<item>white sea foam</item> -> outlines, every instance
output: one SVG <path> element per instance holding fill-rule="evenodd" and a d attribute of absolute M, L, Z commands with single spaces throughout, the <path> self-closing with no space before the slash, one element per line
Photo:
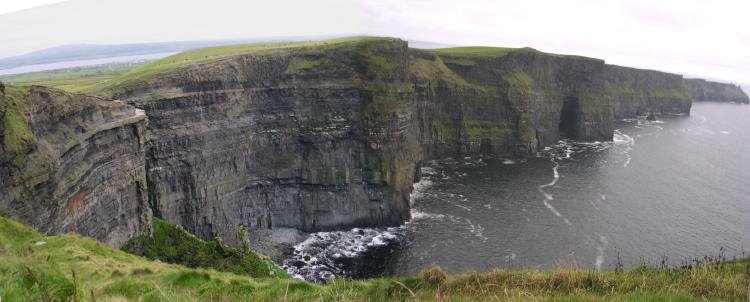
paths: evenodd
<path fill-rule="evenodd" d="M 413 188 L 409 196 L 410 205 L 414 205 L 416 201 L 424 197 L 425 193 L 434 183 L 427 177 L 423 177 L 420 181 L 412 185 Z"/>
<path fill-rule="evenodd" d="M 467 218 L 465 220 L 468 225 L 468 229 L 470 232 L 472 234 L 483 242 L 487 242 L 488 238 L 483 235 L 484 227 L 483 227 L 479 224 L 473 224 L 471 220 Z"/>
<path fill-rule="evenodd" d="M 601 270 L 601 268 L 604 262 L 605 258 L 604 253 L 607 248 L 609 244 L 608 240 L 605 236 L 599 235 L 597 234 L 599 238 L 599 242 L 596 247 L 597 251 L 598 252 L 594 262 L 594 265 L 597 270 Z"/>
<path fill-rule="evenodd" d="M 355 228 L 349 231 L 321 232 L 310 234 L 308 238 L 295 246 L 292 256 L 284 261 L 283 266 L 292 277 L 315 282 L 326 282 L 347 273 L 340 264 L 342 259 L 351 259 L 360 257 L 369 250 L 386 246 L 403 238 L 404 234 L 404 227 L 397 228 L 378 229 L 370 228 Z"/>
<path fill-rule="evenodd" d="M 432 219 L 437 220 L 446 218 L 446 216 L 442 214 L 438 214 L 422 212 L 414 209 L 410 210 L 411 217 L 411 221 L 414 221 Z"/>

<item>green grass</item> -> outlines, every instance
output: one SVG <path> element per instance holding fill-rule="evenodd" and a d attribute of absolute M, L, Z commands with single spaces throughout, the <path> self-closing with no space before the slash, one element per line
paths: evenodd
<path fill-rule="evenodd" d="M 493 57 L 504 56 L 512 52 L 521 50 L 534 51 L 532 48 L 514 48 L 498 47 L 476 46 L 467 46 L 465 47 L 459 47 L 445 48 L 431 49 L 427 50 L 435 53 L 441 55 L 449 55 L 472 56 L 491 56 Z"/>
<path fill-rule="evenodd" d="M 256 277 L 288 277 L 287 273 L 267 258 L 248 250 L 242 251 L 238 249 L 223 246 L 218 240 L 204 241 L 196 237 L 178 226 L 154 217 L 153 232 L 152 236 L 141 236 L 133 239 L 124 246 L 122 250 L 154 260 L 184 265 L 195 268 L 208 268 Z"/>
<path fill-rule="evenodd" d="M 52 87 L 74 92 L 83 92 L 104 84 L 123 75 L 129 71 L 146 63 L 119 63 L 115 64 L 109 64 L 90 67 L 84 67 L 47 71 L 36 72 L 13 75 L 0 76 L 0 81 L 16 85 L 36 85 Z"/>
<path fill-rule="evenodd" d="M 4 97 L 5 113 L 3 117 L 4 129 L 4 143 L 8 150 L 13 151 L 16 156 L 13 162 L 16 167 L 21 168 L 25 166 L 25 154 L 27 146 L 32 143 L 35 139 L 34 135 L 31 130 L 27 118 L 27 111 L 25 101 L 25 95 L 28 91 L 28 87 L 24 86 L 14 86 L 6 85 Z"/>
<path fill-rule="evenodd" d="M 297 74 L 305 70 L 308 70 L 312 68 L 321 64 L 321 60 L 316 60 L 301 58 L 293 58 L 287 67 L 285 71 L 286 74 Z"/>
<path fill-rule="evenodd" d="M 437 268 L 425 270 L 417 276 L 397 278 L 383 278 L 367 280 L 337 280 L 322 286 L 288 278 L 256 278 L 208 269 L 196 269 L 151 260 L 114 249 L 88 238 L 73 234 L 44 236 L 20 224 L 0 217 L 0 293 L 1 301 L 436 301 L 707 301 L 743 301 L 747 299 L 750 279 L 750 264 L 749 260 L 709 263 L 681 268 L 659 268 L 640 266 L 624 271 L 600 272 L 562 268 L 549 271 L 520 270 L 512 271 L 495 270 L 490 272 L 450 275 Z"/>
<path fill-rule="evenodd" d="M 457 86 L 470 86 L 470 84 L 464 79 L 455 73 L 446 66 L 441 58 L 437 57 L 433 60 L 422 58 L 413 58 L 410 62 L 410 70 L 412 74 L 421 79 L 442 80 Z"/>
<path fill-rule="evenodd" d="M 318 41 L 290 42 L 262 43 L 245 44 L 211 47 L 187 51 L 157 60 L 151 63 L 132 70 L 117 78 L 100 85 L 90 88 L 89 92 L 99 92 L 105 94 L 111 94 L 116 93 L 118 89 L 129 84 L 149 77 L 154 75 L 161 74 L 177 70 L 191 64 L 207 62 L 233 56 L 253 54 L 265 54 L 269 55 L 286 53 L 296 49 L 307 47 L 332 46 L 348 43 L 356 43 L 370 41 L 387 41 L 396 40 L 393 38 L 371 37 L 357 36 L 359 37 L 351 37 Z"/>

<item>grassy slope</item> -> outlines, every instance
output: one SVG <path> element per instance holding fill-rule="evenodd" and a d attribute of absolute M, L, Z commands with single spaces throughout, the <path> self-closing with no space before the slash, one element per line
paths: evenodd
<path fill-rule="evenodd" d="M 25 86 L 13 86 L 5 85 L 4 103 L 5 111 L 2 121 L 4 124 L 4 131 L 3 135 L 4 139 L 2 142 L 6 146 L 6 150 L 14 152 L 16 156 L 13 162 L 16 167 L 20 168 L 24 167 L 26 162 L 25 153 L 27 148 L 35 139 L 34 135 L 31 130 L 27 118 L 25 95 L 29 88 Z"/>
<path fill-rule="evenodd" d="M 524 49 L 532 50 L 529 48 L 513 48 L 497 47 L 475 46 L 467 46 L 465 47 L 459 47 L 445 48 L 431 49 L 427 50 L 435 53 L 441 55 L 471 56 L 502 56 L 506 55 L 511 52 Z"/>
<path fill-rule="evenodd" d="M 224 300 L 273 301 L 350 300 L 361 301 L 434 300 L 438 297 L 448 301 L 487 300 L 552 300 L 556 301 L 589 300 L 639 301 L 646 300 L 688 301 L 709 300 L 743 300 L 747 298 L 750 279 L 750 262 L 744 261 L 701 265 L 689 268 L 673 269 L 659 269 L 643 266 L 623 272 L 597 272 L 562 269 L 548 272 L 528 271 L 498 271 L 450 276 L 438 269 L 426 270 L 418 276 L 394 279 L 377 279 L 361 281 L 340 280 L 322 286 L 292 279 L 254 278 L 212 270 L 196 269 L 153 261 L 113 249 L 91 239 L 72 234 L 45 237 L 27 227 L 0 217 L 0 289 L 0 298 L 4 301 L 93 301 L 191 301 Z"/>
<path fill-rule="evenodd" d="M 144 65 L 118 64 L 88 68 L 67 69 L 56 71 L 48 71 L 6 76 L 0 76 L 1 81 L 18 85 L 39 85 L 59 88 L 74 92 L 87 92 L 108 94 L 120 87 L 159 74 L 167 73 L 182 68 L 191 64 L 208 62 L 228 57 L 249 54 L 272 54 L 307 47 L 323 46 L 381 40 L 397 40 L 394 38 L 360 36 L 317 41 L 260 43 L 229 45 L 204 48 L 182 52 Z M 311 67 L 309 66 L 301 66 L 300 68 Z"/>
<path fill-rule="evenodd" d="M 79 92 L 86 91 L 107 83 L 115 79 L 120 77 L 129 71 L 144 64 L 142 63 L 123 63 L 119 64 L 111 64 L 89 67 L 72 68 L 66 69 L 47 71 L 34 72 L 21 74 L 0 76 L 0 81 L 17 85 L 37 85 L 57 88 L 73 92 Z"/>

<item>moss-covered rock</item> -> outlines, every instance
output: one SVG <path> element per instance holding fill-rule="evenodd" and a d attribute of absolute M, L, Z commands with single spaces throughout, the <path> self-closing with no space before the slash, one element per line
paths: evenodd
<path fill-rule="evenodd" d="M 151 235 L 145 235 L 134 238 L 122 247 L 122 250 L 154 260 L 159 260 L 164 262 L 183 265 L 193 268 L 207 268 L 255 277 L 269 277 L 288 278 L 287 273 L 268 258 L 257 254 L 246 247 L 234 248 L 225 246 L 219 238 L 205 242 L 178 226 L 157 218 L 153 222 L 153 231 Z"/>

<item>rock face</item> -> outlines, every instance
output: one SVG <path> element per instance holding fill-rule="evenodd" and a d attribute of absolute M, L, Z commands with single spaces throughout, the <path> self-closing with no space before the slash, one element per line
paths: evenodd
<path fill-rule="evenodd" d="M 412 71 L 415 76 L 420 110 L 420 135 L 427 157 L 523 154 L 532 153 L 563 138 L 568 138 L 583 141 L 612 140 L 614 120 L 651 114 L 688 114 L 691 103 L 682 83 L 681 75 L 607 65 L 602 60 L 573 56 L 565 56 L 542 53 L 531 49 L 494 49 L 458 48 L 449 50 L 431 51 L 414 50 L 411 57 Z"/>
<path fill-rule="evenodd" d="M 409 217 L 408 197 L 421 160 L 449 156 L 500 155 L 522 155 L 532 153 L 565 137 L 581 140 L 608 140 L 612 138 L 614 118 L 642 114 L 689 113 L 690 104 L 680 76 L 606 65 L 602 60 L 548 54 L 529 49 L 493 49 L 473 55 L 460 49 L 439 51 L 409 49 L 405 41 L 383 38 L 309 47 L 285 48 L 234 56 L 193 65 L 118 87 L 115 96 L 147 112 L 151 138 L 146 153 L 149 199 L 156 215 L 181 225 L 205 240 L 217 236 L 234 245 L 239 226 L 253 230 L 272 228 L 295 228 L 306 232 L 350 227 L 400 224 Z M 609 93 L 617 88 L 623 90 L 616 96 Z"/>
<path fill-rule="evenodd" d="M 0 125 L 2 148 L 0 155 L 0 211 L 4 215 L 33 226 L 44 233 L 74 232 L 93 237 L 114 246 L 120 246 L 133 237 L 150 231 L 151 212 L 146 199 L 144 140 L 146 117 L 142 111 L 123 103 L 82 95 L 73 95 L 59 90 L 34 86 L 30 88 L 4 87 L 0 96 L 0 115 L 3 121 Z"/>
<path fill-rule="evenodd" d="M 388 39 L 364 43 L 347 43 L 313 48 L 287 49 L 256 55 L 238 56 L 185 68 L 170 74 L 149 79 L 127 87 L 116 96 L 146 111 L 152 139 L 147 150 L 147 168 L 150 200 L 156 214 L 169 221 L 177 223 L 202 238 L 220 236 L 229 244 L 236 243 L 236 228 L 241 225 L 251 229 L 287 227 L 308 231 L 328 230 L 357 225 L 395 225 L 409 218 L 408 197 L 420 156 L 420 152 L 413 126 L 414 97 L 408 71 L 407 44 L 402 41 Z"/>
<path fill-rule="evenodd" d="M 707 101 L 720 102 L 725 102 L 742 103 L 746 104 L 750 103 L 750 99 L 738 85 L 713 82 L 700 79 L 686 79 L 685 82 L 687 88 L 693 100 L 699 102 Z"/>

